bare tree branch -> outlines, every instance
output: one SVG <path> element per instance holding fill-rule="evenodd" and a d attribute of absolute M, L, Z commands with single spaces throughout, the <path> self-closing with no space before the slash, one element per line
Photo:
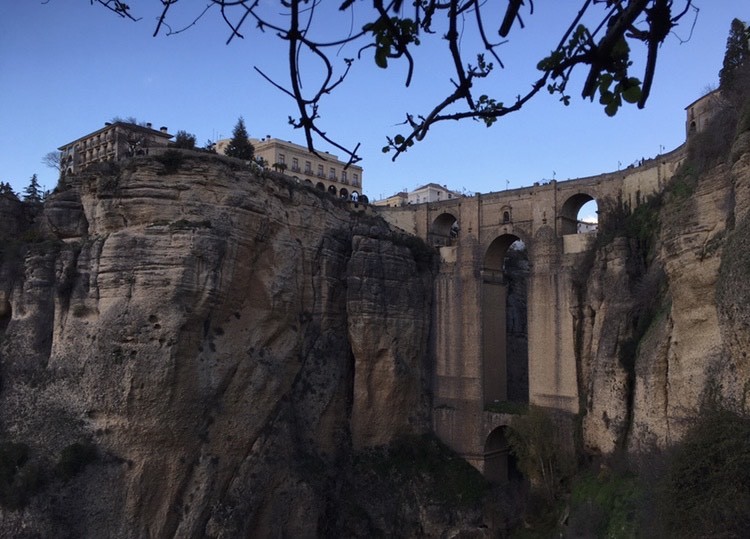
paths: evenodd
<path fill-rule="evenodd" d="M 428 37 L 444 38 L 447 49 L 447 64 L 452 67 L 453 90 L 425 115 L 406 114 L 407 133 L 388 137 L 384 151 L 394 150 L 394 159 L 415 143 L 424 139 L 432 125 L 449 120 L 476 119 L 491 125 L 499 118 L 519 110 L 545 87 L 551 93 L 559 93 L 561 102 L 568 104 L 567 86 L 573 71 L 580 66 L 587 66 L 588 74 L 581 91 L 582 97 L 593 99 L 598 91 L 605 113 L 612 115 L 625 103 L 636 103 L 641 108 L 648 98 L 655 70 L 659 45 L 691 9 L 698 15 L 692 0 L 579 0 L 578 9 L 554 50 L 539 62 L 540 78 L 533 82 L 530 90 L 520 93 L 498 85 L 498 90 L 515 97 L 504 100 L 484 94 L 474 95 L 475 82 L 492 76 L 496 65 L 504 69 L 498 50 L 511 34 L 523 30 L 525 13 L 534 14 L 533 0 L 418 0 L 412 3 L 413 15 L 406 15 L 403 0 L 373 0 L 369 3 L 351 0 L 340 0 L 339 11 L 351 17 L 348 31 L 341 37 L 335 36 L 329 13 L 318 15 L 323 0 L 284 0 L 273 9 L 258 0 L 211 0 L 182 28 L 173 31 L 168 22 L 175 9 L 191 9 L 176 0 L 160 0 L 162 7 L 153 35 L 180 33 L 196 25 L 212 7 L 216 6 L 229 31 L 228 44 L 235 38 L 244 38 L 248 19 L 253 20 L 257 31 L 273 31 L 287 46 L 288 81 L 283 84 L 272 80 L 259 67 L 254 69 L 275 87 L 294 99 L 298 117 L 289 119 L 292 126 L 303 130 L 308 148 L 315 153 L 314 141 L 323 140 L 348 154 L 350 163 L 358 161 L 357 149 L 347 150 L 318 127 L 321 100 L 344 82 L 355 61 L 346 57 L 342 66 L 336 58 L 345 45 L 354 45 L 358 48 L 357 59 L 362 60 L 365 51 L 372 52 L 376 66 L 387 69 L 390 60 L 406 62 L 405 87 L 410 86 L 416 61 L 412 50 Z M 643 82 L 630 74 L 631 59 L 628 41 L 641 41 L 647 45 L 646 64 Z M 319 80 L 311 90 L 304 87 L 302 53 L 309 53 L 320 62 Z M 482 50 L 475 51 L 476 62 L 466 62 L 460 45 L 466 24 L 477 37 Z M 137 20 L 129 6 L 120 0 L 90 0 L 125 18 Z M 500 16 L 496 28 L 501 40 L 492 41 L 487 32 L 487 14 L 494 9 Z M 355 29 L 355 15 L 363 16 L 360 30 Z M 593 21 L 590 29 L 582 24 L 584 18 Z"/>

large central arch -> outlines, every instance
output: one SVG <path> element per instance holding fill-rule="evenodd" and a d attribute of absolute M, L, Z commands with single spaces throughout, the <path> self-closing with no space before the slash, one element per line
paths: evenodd
<path fill-rule="evenodd" d="M 508 303 L 509 283 L 506 273 L 506 257 L 512 245 L 522 239 L 513 234 L 504 234 L 495 238 L 486 251 L 482 268 L 481 305 L 483 402 L 485 406 L 509 400 L 509 396 L 513 395 L 513 400 L 528 402 L 528 361 L 524 349 L 522 358 L 514 358 L 515 363 L 523 363 L 523 365 L 509 365 L 509 325 L 509 314 Z M 509 391 L 509 380 L 524 387 L 514 387 L 513 391 Z M 522 314 L 514 313 L 515 317 L 521 316 L 525 327 L 525 309 Z M 526 290 L 525 286 L 521 290 L 524 306 Z"/>

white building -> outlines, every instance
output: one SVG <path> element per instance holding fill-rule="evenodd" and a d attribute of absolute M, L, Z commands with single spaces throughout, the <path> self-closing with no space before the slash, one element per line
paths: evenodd
<path fill-rule="evenodd" d="M 395 207 L 410 204 L 419 204 L 429 202 L 436 202 L 463 197 L 462 194 L 435 183 L 428 183 L 409 192 L 401 192 L 388 198 L 373 203 L 373 205 Z"/>
<path fill-rule="evenodd" d="M 363 170 L 360 166 L 340 161 L 335 155 L 321 151 L 316 154 L 311 153 L 306 147 L 276 138 L 267 137 L 262 139 L 249 139 L 254 148 L 255 159 L 262 159 L 268 168 L 276 170 L 298 181 L 307 183 L 338 197 L 350 199 L 358 199 L 362 194 L 362 184 Z M 223 155 L 231 139 L 224 139 L 217 142 L 215 146 L 216 152 Z"/>

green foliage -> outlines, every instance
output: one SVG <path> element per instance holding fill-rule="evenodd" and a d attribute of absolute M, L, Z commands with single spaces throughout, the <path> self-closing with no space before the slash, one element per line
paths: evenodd
<path fill-rule="evenodd" d="M 528 413 L 529 408 L 527 404 L 523 403 L 503 401 L 497 401 L 499 402 L 490 403 L 485 405 L 484 409 L 489 412 L 507 414 L 520 415 Z"/>
<path fill-rule="evenodd" d="M 364 25 L 363 31 L 373 34 L 375 51 L 374 59 L 377 66 L 384 69 L 388 67 L 388 58 L 400 58 L 406 51 L 410 44 L 419 45 L 419 25 L 410 18 L 388 17 L 384 15 L 373 22 Z"/>
<path fill-rule="evenodd" d="M 5 484 L 11 483 L 18 470 L 26 463 L 29 457 L 29 449 L 28 445 L 22 443 L 4 442 L 0 444 L 0 483 Z"/>
<path fill-rule="evenodd" d="M 659 230 L 659 210 L 661 206 L 661 199 L 657 196 L 653 196 L 644 203 L 638 206 L 633 210 L 625 221 L 624 235 L 629 238 L 637 240 L 642 253 L 649 253 L 654 247 L 657 234 Z"/>
<path fill-rule="evenodd" d="M 671 179 L 666 187 L 665 191 L 669 196 L 671 201 L 679 201 L 687 199 L 691 197 L 695 191 L 698 181 L 698 177 L 693 166 L 689 163 L 684 163 Z"/>
<path fill-rule="evenodd" d="M 583 90 L 583 96 L 593 100 L 597 89 L 600 95 L 599 103 L 603 105 L 605 113 L 609 116 L 614 116 L 624 102 L 632 104 L 638 103 L 642 97 L 641 81 L 637 78 L 629 76 L 628 69 L 632 64 L 630 60 L 630 47 L 625 37 L 620 37 L 600 62 L 592 63 L 590 73 Z M 586 26 L 579 24 L 566 43 L 539 62 L 536 67 L 541 71 L 550 72 L 553 82 L 548 84 L 547 89 L 551 94 L 560 93 L 560 101 L 567 106 L 571 97 L 565 93 L 570 73 L 570 67 L 581 55 L 581 51 L 589 47 L 593 40 L 590 32 Z"/>
<path fill-rule="evenodd" d="M 463 459 L 446 447 L 432 433 L 419 436 L 410 436 L 404 437 L 388 446 L 368 449 L 356 455 L 354 463 L 356 470 L 360 473 L 374 473 L 380 480 L 392 482 L 398 486 L 410 482 L 426 482 L 424 491 L 432 492 L 439 501 L 457 505 L 471 505 L 480 501 L 489 489 L 489 485 L 480 473 Z"/>
<path fill-rule="evenodd" d="M 110 123 L 122 123 L 136 125 L 143 127 L 146 127 L 147 122 L 143 121 L 139 121 L 135 116 L 129 116 L 124 118 L 119 116 L 115 116 L 110 119 Z"/>
<path fill-rule="evenodd" d="M 209 139 L 208 139 L 204 145 L 200 150 L 205 152 L 210 153 L 216 154 L 216 146 L 215 142 L 214 142 Z"/>
<path fill-rule="evenodd" d="M 18 201 L 18 197 L 9 183 L 4 182 L 0 182 L 0 196 L 4 196 Z"/>
<path fill-rule="evenodd" d="M 605 107 L 605 113 L 609 116 L 614 116 L 622 105 L 624 101 L 631 104 L 637 103 L 641 97 L 641 93 L 640 80 L 633 77 L 622 78 L 616 79 L 614 74 L 604 73 L 598 79 L 598 87 L 600 94 L 599 102 Z M 617 81 L 613 89 L 611 86 L 613 81 Z"/>
<path fill-rule="evenodd" d="M 721 259 L 718 278 L 716 285 L 716 303 L 728 329 L 737 328 L 734 330 L 746 329 L 750 323 L 750 217 L 746 216 L 737 222 L 734 229 L 727 236 L 721 254 Z M 750 406 L 749 396 L 745 394 L 744 406 Z"/>
<path fill-rule="evenodd" d="M 610 204 L 609 210 L 603 213 L 604 217 L 600 224 L 593 251 L 598 250 L 609 244 L 617 237 L 624 237 L 636 241 L 640 251 L 644 255 L 648 255 L 655 245 L 655 241 L 660 227 L 659 213 L 663 203 L 662 196 L 654 195 L 643 202 L 632 211 L 622 203 Z"/>
<path fill-rule="evenodd" d="M 173 146 L 180 149 L 186 149 L 191 150 L 195 149 L 196 145 L 196 136 L 183 130 L 181 130 L 176 133 L 175 140 Z"/>
<path fill-rule="evenodd" d="M 589 471 L 576 478 L 572 485 L 570 501 L 571 512 L 568 535 L 575 537 L 602 537 L 615 538 L 636 537 L 639 522 L 638 511 L 644 493 L 642 484 L 634 473 L 618 473 L 604 467 L 598 474 Z"/>
<path fill-rule="evenodd" d="M 674 450 L 668 462 L 667 470 L 658 493 L 658 508 L 671 535 L 675 537 L 745 537 L 750 527 L 750 418 L 721 408 L 707 410 Z"/>
<path fill-rule="evenodd" d="M 739 116 L 739 110 L 733 105 L 725 102 L 717 104 L 715 112 L 706 126 L 702 131 L 692 135 L 688 141 L 687 156 L 686 164 L 694 174 L 698 177 L 711 168 L 727 161 L 731 149 L 732 143 L 735 139 Z"/>
<path fill-rule="evenodd" d="M 554 421 L 549 411 L 537 406 L 530 406 L 528 414 L 514 417 L 507 435 L 511 450 L 517 459 L 519 469 L 530 481 L 534 490 L 541 494 L 548 503 L 552 503 L 561 496 L 568 481 L 575 471 L 575 458 L 569 432 L 565 431 L 559 422 Z"/>
<path fill-rule="evenodd" d="M 55 469 L 56 475 L 64 481 L 68 481 L 80 473 L 89 464 L 95 461 L 98 457 L 96 446 L 89 442 L 80 443 L 76 442 L 64 448 L 56 465 Z"/>
<path fill-rule="evenodd" d="M 233 135 L 228 145 L 225 150 L 225 155 L 246 160 L 252 160 L 254 155 L 254 146 L 250 143 L 248 134 L 242 117 L 240 117 L 237 122 L 233 130 Z"/>
<path fill-rule="evenodd" d="M 45 476 L 41 469 L 36 463 L 30 462 L 30 449 L 25 443 L 3 442 L 0 446 L 0 505 L 12 510 L 22 508 L 27 504 L 29 500 L 43 485 L 45 481 Z"/>
<path fill-rule="evenodd" d="M 719 73 L 720 84 L 720 88 L 724 89 L 732 84 L 736 72 L 745 62 L 750 55 L 750 30 L 745 23 L 736 18 L 731 22 L 729 35 L 727 39 L 726 49 L 722 67 Z"/>
<path fill-rule="evenodd" d="M 163 170 L 158 172 L 159 175 L 167 175 L 176 173 L 179 169 L 184 160 L 184 155 L 178 150 L 170 149 L 155 157 L 156 160 L 165 166 Z"/>
<path fill-rule="evenodd" d="M 27 203 L 34 204 L 41 204 L 43 197 L 43 192 L 38 181 L 36 174 L 32 174 L 29 185 L 24 189 L 24 194 L 23 201 Z"/>

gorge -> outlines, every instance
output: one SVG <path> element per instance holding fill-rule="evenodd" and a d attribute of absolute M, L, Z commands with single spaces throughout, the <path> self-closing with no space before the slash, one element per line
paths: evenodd
<path fill-rule="evenodd" d="M 442 367 L 435 320 L 442 316 L 441 274 L 452 261 L 444 250 L 389 223 L 376 208 L 339 200 L 274 173 L 259 173 L 228 157 L 180 151 L 97 165 L 67 180 L 40 206 L 0 196 L 0 426 L 2 481 L 1 535 L 23 537 L 474 536 L 503 536 L 521 520 L 512 496 L 492 490 L 469 464 L 444 446 L 447 418 L 466 395 L 441 393 Z M 589 458 L 663 450 L 680 441 L 708 399 L 744 412 L 748 404 L 750 319 L 750 116 L 744 94 L 733 125 L 723 121 L 692 139 L 679 166 L 657 194 L 628 206 L 613 196 L 595 241 L 575 253 L 575 267 L 569 266 L 570 325 L 556 329 L 570 346 L 574 394 L 562 407 L 534 392 L 535 335 L 529 330 L 529 402 L 566 413 L 580 454 Z M 459 324 L 482 326 L 466 312 Z M 453 357 L 460 358 L 466 349 L 454 342 Z M 458 243 L 471 233 L 463 220 Z M 537 271 L 531 242 L 530 273 Z M 483 396 L 476 413 L 485 414 Z"/>

